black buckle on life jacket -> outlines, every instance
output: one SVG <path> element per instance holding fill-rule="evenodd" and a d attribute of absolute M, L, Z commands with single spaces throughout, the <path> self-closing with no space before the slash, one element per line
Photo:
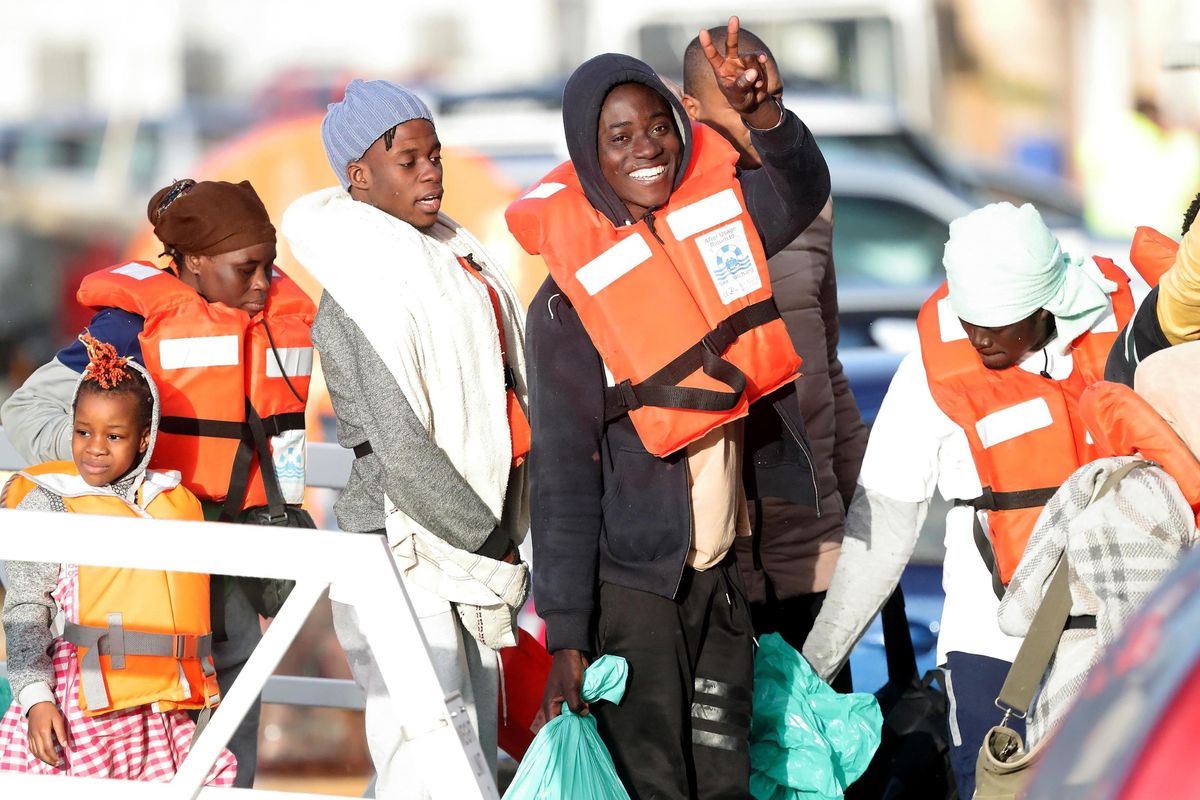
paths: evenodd
<path fill-rule="evenodd" d="M 739 335 L 737 330 L 730 320 L 726 319 L 721 322 L 701 339 L 701 343 L 704 348 L 714 355 L 719 356 L 727 350 L 737 339 Z"/>
<path fill-rule="evenodd" d="M 971 507 L 977 511 L 982 510 L 996 510 L 993 492 L 991 486 L 985 486 L 979 496 L 970 499 L 962 498 L 955 498 L 952 503 L 954 507 L 966 506 Z"/>
<path fill-rule="evenodd" d="M 640 408 L 643 404 L 638 397 L 631 381 L 627 379 L 618 384 L 614 388 L 619 398 L 621 407 L 627 412 Z"/>

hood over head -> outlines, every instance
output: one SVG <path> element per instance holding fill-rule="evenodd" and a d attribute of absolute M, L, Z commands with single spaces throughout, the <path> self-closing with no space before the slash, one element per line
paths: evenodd
<path fill-rule="evenodd" d="M 676 172 L 673 190 L 678 188 L 690 163 L 693 139 L 689 119 L 680 101 L 666 86 L 650 66 L 632 56 L 608 53 L 596 56 L 577 68 L 566 84 L 563 100 L 564 131 L 569 155 L 590 204 L 618 227 L 632 222 L 627 208 L 602 175 L 598 155 L 597 135 L 601 108 L 609 92 L 618 85 L 631 82 L 643 84 L 663 96 L 672 112 L 677 130 L 683 141 L 680 165 Z"/>

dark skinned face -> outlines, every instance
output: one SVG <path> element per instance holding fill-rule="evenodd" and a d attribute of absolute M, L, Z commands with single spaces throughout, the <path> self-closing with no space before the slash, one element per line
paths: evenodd
<path fill-rule="evenodd" d="M 600 113 L 597 137 L 599 163 L 602 174 L 633 219 L 640 219 L 649 211 L 665 204 L 670 196 L 680 164 L 683 147 L 680 135 L 676 130 L 672 113 L 666 99 L 650 88 L 636 82 L 616 86 L 606 97 Z"/>
<path fill-rule="evenodd" d="M 377 139 L 361 158 L 348 166 L 352 197 L 369 204 L 419 229 L 427 229 L 436 222 L 443 195 L 441 145 L 433 125 L 428 120 L 416 119 L 396 126 L 392 147 L 388 150 L 384 137 Z"/>
<path fill-rule="evenodd" d="M 695 95 L 685 95 L 683 103 L 691 118 L 710 126 L 735 147 L 739 154 L 738 166 L 744 170 L 761 167 L 761 158 L 751 142 L 751 131 L 739 113 L 733 109 L 717 85 L 715 77 L 710 70 L 706 70 Z M 767 82 L 766 91 L 782 105 L 783 87 L 777 64 L 768 58 L 765 68 Z"/>
<path fill-rule="evenodd" d="M 988 328 L 974 325 L 960 319 L 963 328 L 986 368 L 996 370 L 1005 369 L 1019 363 L 1026 354 L 1041 349 L 1053 335 L 1053 316 L 1044 309 L 1039 309 L 1027 318 L 1006 326 Z"/>
<path fill-rule="evenodd" d="M 262 243 L 238 250 L 211 256 L 185 255 L 181 278 L 211 303 L 221 303 L 230 307 L 239 308 L 253 317 L 265 308 L 277 249 L 273 243 Z"/>
<path fill-rule="evenodd" d="M 114 482 L 130 471 L 148 447 L 150 431 L 139 426 L 137 397 L 127 393 L 103 393 L 81 392 L 76 403 L 72 441 L 72 456 L 75 464 L 86 483 L 91 486 L 102 486 Z"/>

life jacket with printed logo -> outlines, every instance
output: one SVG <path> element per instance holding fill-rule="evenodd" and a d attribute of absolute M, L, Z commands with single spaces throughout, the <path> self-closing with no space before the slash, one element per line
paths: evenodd
<path fill-rule="evenodd" d="M 986 513 L 986 539 L 981 525 L 976 526 L 977 545 L 992 571 L 997 593 L 1002 593 L 1019 562 L 1042 507 L 1073 471 L 1098 456 L 1079 415 L 1078 402 L 1085 388 L 1103 378 L 1105 362 L 1116 335 L 1133 314 L 1134 304 L 1126 274 L 1110 260 L 1097 257 L 1095 261 L 1103 275 L 1119 287 L 1110 297 L 1111 311 L 1072 343 L 1072 373 L 1065 380 L 1053 380 L 1015 365 L 999 371 L 986 368 L 971 343 L 950 303 L 945 282 L 924 304 L 918 316 L 919 343 L 931 393 L 939 408 L 965 432 L 983 490 L 981 497 L 956 502 Z"/>
<path fill-rule="evenodd" d="M 608 421 L 627 413 L 647 450 L 658 457 L 668 455 L 723 424 L 747 414 L 750 403 L 793 380 L 801 364 L 773 301 L 765 254 L 735 175 L 736 151 L 721 136 L 703 124 L 693 123 L 693 154 L 682 181 L 664 206 L 631 225 L 617 227 L 588 201 L 572 163 L 564 162 L 506 210 L 509 229 L 529 254 L 542 255 L 555 282 L 571 302 L 613 381 L 605 396 Z"/>
<path fill-rule="evenodd" d="M 226 520 L 244 508 L 268 504 L 258 455 L 268 452 L 285 502 L 297 504 L 303 501 L 305 462 L 305 410 L 312 368 L 313 351 L 310 331 L 316 308 L 301 288 L 275 267 L 265 310 L 251 318 L 244 310 L 208 301 L 172 274 L 149 263 L 132 262 L 89 274 L 76 293 L 80 303 L 97 310 L 113 306 L 144 317 L 145 325 L 139 336 L 144 364 L 160 389 L 162 417 L 151 465 L 180 470 L 186 486 L 203 500 L 226 502 Z"/>
<path fill-rule="evenodd" d="M 212 708 L 221 701 L 213 663 L 209 600 L 210 576 L 202 574 L 79 565 L 77 574 L 75 615 L 63 621 L 61 636 L 76 646 L 80 668 L 79 706 L 90 716 L 154 703 L 159 710 Z M 13 475 L 0 493 L 0 505 L 13 509 L 37 485 L 60 497 L 69 512 L 123 517 L 186 520 L 203 520 L 200 501 L 182 485 L 178 471 L 147 471 L 131 502 L 104 487 L 89 486 L 71 461 L 57 461 L 34 466 Z"/>
<path fill-rule="evenodd" d="M 1200 523 L 1200 461 L 1156 410 L 1140 395 L 1124 384 L 1100 381 L 1085 389 L 1080 399 L 1080 415 L 1094 441 L 1099 457 L 1139 455 L 1160 465 L 1176 482 Z"/>
<path fill-rule="evenodd" d="M 1141 226 L 1136 229 L 1130 249 L 1130 262 L 1145 281 L 1152 287 L 1156 286 L 1164 273 L 1174 265 L 1180 244 L 1173 239 L 1152 228 Z"/>

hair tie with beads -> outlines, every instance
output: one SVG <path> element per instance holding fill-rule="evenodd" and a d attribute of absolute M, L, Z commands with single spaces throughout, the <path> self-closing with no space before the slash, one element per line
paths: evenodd
<path fill-rule="evenodd" d="M 89 362 L 83 371 L 83 378 L 94 382 L 106 390 L 112 389 L 130 376 L 126 368 L 131 358 L 118 356 L 114 345 L 95 339 L 86 328 L 77 338 L 84 346 L 89 358 Z"/>

